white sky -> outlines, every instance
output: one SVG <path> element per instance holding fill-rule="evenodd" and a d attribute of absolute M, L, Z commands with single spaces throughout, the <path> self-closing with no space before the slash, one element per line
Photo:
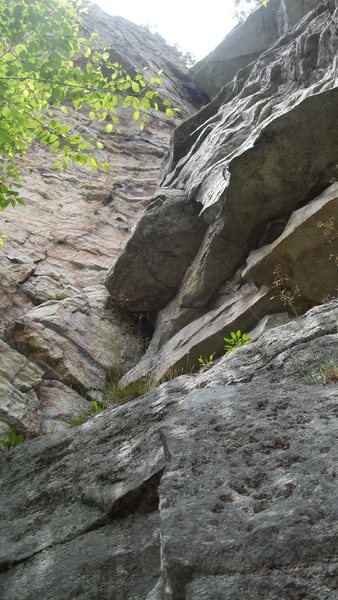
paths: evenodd
<path fill-rule="evenodd" d="M 190 51 L 198 59 L 203 57 L 215 48 L 215 47 L 235 25 L 235 21 L 233 17 L 234 9 L 234 0 L 202 0 L 199 5 L 197 0 L 172 0 L 165 2 L 158 0 L 93 0 L 107 13 L 127 18 L 135 23 L 143 25 L 147 24 L 153 26 L 151 30 L 155 30 L 160 34 L 171 44 L 177 43 L 184 52 Z"/>

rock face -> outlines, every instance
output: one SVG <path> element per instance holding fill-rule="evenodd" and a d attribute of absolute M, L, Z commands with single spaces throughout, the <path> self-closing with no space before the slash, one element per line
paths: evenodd
<path fill-rule="evenodd" d="M 269 0 L 267 6 L 258 8 L 241 24 L 236 27 L 209 55 L 194 65 L 190 71 L 193 80 L 199 88 L 205 91 L 210 97 L 214 97 L 236 74 L 240 69 L 244 68 L 258 58 L 258 56 L 298 22 L 301 18 L 318 5 L 318 0 L 277 0 Z"/>
<path fill-rule="evenodd" d="M 250 600 L 304 597 L 313 600 L 335 597 L 337 586 L 337 518 L 335 466 L 337 421 L 336 384 L 322 386 L 306 384 L 306 377 L 289 367 L 294 351 L 304 370 L 313 373 L 312 346 L 321 365 L 326 364 L 327 352 L 337 348 L 336 322 L 338 309 L 337 301 L 311 310 L 301 322 L 295 321 L 267 332 L 261 342 L 236 351 L 204 374 L 177 378 L 139 400 L 98 415 L 80 428 L 32 440 L 1 459 L 2 479 L 0 509 L 4 522 L 0 543 L 0 589 L 3 600 L 26 600 L 39 597 L 49 600 L 62 600 L 109 598 L 141 600 L 167 599 L 216 600 L 221 598 Z M 248 366 L 245 375 L 237 370 L 237 386 L 225 384 L 229 369 L 235 372 L 235 364 Z"/>
<path fill-rule="evenodd" d="M 140 365 L 125 378 L 129 381 L 138 376 L 191 367 L 200 354 L 218 352 L 228 328 L 236 327 L 246 331 L 256 326 L 263 315 L 283 310 L 283 294 L 271 290 L 275 267 L 284 268 L 289 294 L 297 292 L 298 310 L 302 311 L 336 294 L 337 270 L 336 266 L 337 240 L 335 227 L 330 241 L 325 236 L 325 226 L 330 218 L 337 219 L 336 186 L 330 187 L 338 160 L 338 138 L 332 124 L 338 117 L 337 60 L 337 11 L 335 2 L 324 2 L 318 6 L 229 82 L 212 102 L 174 130 L 171 159 L 162 183 L 160 205 L 155 199 L 156 223 L 149 227 L 153 207 L 139 221 L 137 229 L 118 261 L 108 274 L 106 284 L 115 302 L 133 311 L 159 313 L 150 317 L 155 324 L 153 341 Z M 166 225 L 168 200 L 178 192 L 184 195 L 199 213 L 200 227 L 196 228 L 196 220 L 191 220 L 191 226 L 182 218 L 181 225 L 185 232 L 182 245 L 181 230 L 177 224 L 162 240 L 162 256 L 173 257 L 176 248 L 175 229 L 181 258 L 173 275 L 173 268 L 157 269 L 157 252 L 153 253 L 152 238 L 156 239 L 157 226 Z M 257 286 L 243 310 L 245 278 Z M 205 232 L 196 251 L 196 233 L 201 237 L 204 227 Z M 261 18 L 262 11 L 257 11 L 247 20 Z M 256 293 L 265 305 L 260 305 L 256 313 Z M 142 246 L 142 255 L 135 259 L 137 248 Z M 233 289 L 224 296 L 224 287 L 230 285 Z M 271 296 L 277 297 L 271 305 Z M 129 284 L 125 283 L 127 272 Z"/>
<path fill-rule="evenodd" d="M 81 415 L 90 398 L 100 399 L 107 375 L 113 369 L 128 370 L 136 364 L 141 354 L 140 334 L 121 310 L 114 312 L 103 284 L 107 269 L 112 265 L 124 246 L 137 220 L 145 209 L 156 189 L 163 159 L 168 149 L 170 133 L 179 120 L 170 120 L 161 112 L 152 112 L 147 129 L 141 134 L 138 125 L 126 114 L 122 115 L 121 135 L 108 135 L 102 123 L 91 122 L 82 114 L 71 112 L 67 118 L 72 126 L 85 129 L 104 143 L 100 158 L 111 164 L 109 173 L 91 173 L 84 169 L 69 168 L 65 174 L 50 169 L 54 159 L 42 149 L 34 148 L 22 164 L 24 179 L 22 193 L 27 206 L 4 211 L 1 231 L 9 237 L 0 252 L 0 267 L 2 291 L 0 304 L 1 335 L 16 352 L 7 349 L 4 355 L 7 372 L 0 395 L 0 428 L 11 426 L 30 435 L 68 427 L 70 421 Z M 207 98 L 191 81 L 184 66 L 170 48 L 147 30 L 118 17 L 108 17 L 97 7 L 92 7 L 87 18 L 88 29 L 97 29 L 100 34 L 98 43 L 107 46 L 112 54 L 128 69 L 149 66 L 149 76 L 165 70 L 161 94 L 180 110 L 181 118 L 190 116 Z M 27 376 L 26 389 L 13 387 L 18 363 L 33 365 L 43 383 L 40 388 L 36 381 L 32 387 L 27 367 L 21 373 Z"/>

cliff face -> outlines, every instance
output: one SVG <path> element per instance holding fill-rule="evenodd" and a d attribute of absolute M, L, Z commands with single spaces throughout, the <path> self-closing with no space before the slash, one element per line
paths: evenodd
<path fill-rule="evenodd" d="M 235 75 L 237 71 L 245 67 L 255 60 L 263 52 L 285 33 L 294 27 L 299 21 L 319 4 L 317 0 L 274 0 L 269 0 L 268 6 L 257 8 L 243 23 L 239 25 L 206 57 L 194 65 L 191 71 L 193 81 L 211 97 L 215 96 Z"/>
<path fill-rule="evenodd" d="M 9 427 L 33 438 L 0 459 L 2 477 L 0 508 L 4 524 L 0 542 L 0 596 L 5 600 L 103 600 L 275 600 L 286 599 L 333 600 L 337 593 L 337 518 L 335 469 L 337 420 L 338 210 L 338 138 L 335 125 L 338 117 L 338 0 L 270 1 L 268 10 L 258 9 L 210 55 L 191 70 L 191 78 L 166 46 L 144 29 L 93 8 L 86 26 L 100 29 L 101 40 L 125 67 L 149 65 L 150 71 L 166 70 L 163 95 L 181 108 L 182 121 L 173 122 L 155 112 L 144 134 L 126 116 L 122 135 L 112 138 L 77 114 L 70 115 L 105 141 L 105 157 L 112 166 L 108 174 L 74 170 L 59 175 L 50 169 L 50 157 L 34 148 L 24 164 L 26 208 L 5 211 L 2 231 L 10 236 L 1 252 L 2 288 L 2 325 L 0 365 L 0 438 Z M 120 385 L 146 383 L 153 391 L 123 406 L 109 408 L 79 427 L 69 428 L 75 418 L 87 414 L 90 400 L 102 400 L 111 372 L 126 371 Z M 224 356 L 224 337 L 241 328 L 255 341 Z M 198 372 L 198 358 L 215 354 L 212 364 Z M 144 326 L 151 338 L 144 353 Z"/>
<path fill-rule="evenodd" d="M 3 336 L 9 346 L 3 342 L 1 375 L 0 436 L 9 425 L 27 435 L 67 428 L 70 420 L 86 411 L 89 405 L 84 397 L 100 399 L 108 371 L 115 368 L 131 368 L 140 356 L 140 333 L 128 321 L 122 326 L 121 317 L 106 309 L 108 294 L 103 285 L 107 269 L 112 265 L 123 248 L 134 226 L 155 192 L 162 164 L 168 149 L 170 133 L 179 120 L 172 121 L 159 111 L 150 115 L 148 128 L 141 134 L 139 127 L 128 114 L 122 116 L 121 135 L 107 135 L 104 125 L 90 122 L 81 114 L 71 113 L 67 121 L 104 142 L 101 159 L 110 163 L 110 171 L 106 173 L 71 168 L 64 174 L 50 169 L 54 159 L 41 148 L 34 148 L 23 164 L 24 180 L 22 191 L 26 204 L 24 208 L 8 209 L 3 215 L 2 230 L 8 237 L 0 255 L 1 287 L 0 311 Z M 109 17 L 94 7 L 87 17 L 88 29 L 94 28 L 100 32 L 100 44 L 109 47 L 126 68 L 149 66 L 149 72 L 156 75 L 161 67 L 167 72 L 160 93 L 181 110 L 180 118 L 189 116 L 205 102 L 205 95 L 198 91 L 171 50 L 148 31 L 118 17 Z M 32 378 L 16 380 L 23 367 L 33 373 Z"/>

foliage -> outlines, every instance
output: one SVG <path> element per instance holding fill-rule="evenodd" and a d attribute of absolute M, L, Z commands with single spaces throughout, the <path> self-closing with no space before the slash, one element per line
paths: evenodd
<path fill-rule="evenodd" d="M 333 383 L 338 384 L 338 362 L 331 362 L 326 364 L 321 365 L 319 369 L 319 374 L 318 378 L 316 382 L 321 385 L 328 385 Z"/>
<path fill-rule="evenodd" d="M 107 387 L 106 392 L 106 399 L 110 402 L 114 404 L 120 404 L 137 398 L 153 390 L 154 386 L 150 381 L 149 377 L 141 377 L 141 378 L 127 385 L 123 385 L 118 382 L 114 383 Z"/>
<path fill-rule="evenodd" d="M 97 400 L 94 400 L 90 402 L 90 404 L 91 408 L 88 410 L 87 414 L 82 415 L 78 415 L 70 424 L 71 427 L 73 427 L 84 424 L 90 417 L 90 416 L 95 415 L 100 413 L 104 410 L 108 408 L 108 403 L 96 401 Z"/>
<path fill-rule="evenodd" d="M 17 446 L 24 442 L 25 440 L 23 436 L 16 434 L 15 430 L 11 428 L 7 430 L 6 434 L 6 438 L 0 439 L 0 443 L 7 452 L 9 452 Z"/>
<path fill-rule="evenodd" d="M 83 34 L 83 10 L 78 0 L 0 0 L 0 211 L 10 204 L 23 203 L 17 190 L 19 178 L 18 158 L 24 155 L 35 141 L 56 153 L 55 168 L 66 169 L 69 163 L 90 166 L 93 170 L 99 166 L 106 170 L 110 167 L 105 163 L 98 164 L 96 149 L 103 149 L 103 144 L 77 130 L 62 120 L 70 109 L 86 111 L 90 120 L 107 121 L 106 133 L 118 131 L 119 121 L 118 110 L 131 107 L 134 121 L 139 121 L 141 130 L 147 118 L 147 113 L 151 108 L 158 109 L 157 99 L 158 91 L 149 87 L 161 84 L 160 73 L 146 81 L 144 71 L 128 73 L 117 63 L 111 61 L 109 50 L 95 48 L 96 34 L 92 34 L 88 40 Z M 174 113 L 169 101 L 163 101 L 167 116 L 172 117 Z"/>
<path fill-rule="evenodd" d="M 208 357 L 203 358 L 201 355 L 198 359 L 198 361 L 201 366 L 210 368 L 213 364 L 213 360 L 215 355 L 215 352 Z"/>
<path fill-rule="evenodd" d="M 75 419 L 70 422 L 69 423 L 70 427 L 75 427 L 83 424 L 89 419 L 88 414 L 84 415 L 78 415 Z"/>
<path fill-rule="evenodd" d="M 248 337 L 248 334 L 242 333 L 240 329 L 236 332 L 232 332 L 230 333 L 231 337 L 230 338 L 224 337 L 225 344 L 224 348 L 226 353 L 230 353 L 237 348 L 248 344 L 253 343 L 254 340 Z"/>
<path fill-rule="evenodd" d="M 108 404 L 104 402 L 101 402 L 94 400 L 90 402 L 91 407 L 88 412 L 88 415 L 93 415 L 101 413 L 104 410 L 108 408 Z"/>

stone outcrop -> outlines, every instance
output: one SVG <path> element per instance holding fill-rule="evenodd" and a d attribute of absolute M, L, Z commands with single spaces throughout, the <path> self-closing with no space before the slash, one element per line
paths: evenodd
<path fill-rule="evenodd" d="M 306 372 L 314 374 L 313 349 L 320 366 L 326 364 L 329 347 L 337 349 L 336 321 L 338 301 L 311 310 L 304 318 L 268 331 L 260 343 L 237 350 L 205 373 L 181 377 L 158 388 L 138 401 L 102 413 L 79 428 L 29 441 L 1 460 L 2 479 L 0 509 L 4 523 L 0 543 L 0 589 L 3 600 L 28 600 L 34 596 L 48 600 L 100 597 L 141 600 L 167 599 L 214 600 L 221 598 L 250 600 L 304 597 L 313 600 L 335 597 L 337 586 L 337 536 L 334 529 L 337 519 L 335 466 L 337 419 L 336 384 L 323 386 L 306 384 Z M 229 369 L 235 373 L 235 363 L 248 370 L 237 373 L 236 385 L 227 385 Z M 301 361 L 304 373 L 296 373 L 290 361 L 295 351 L 295 362 Z"/>
<path fill-rule="evenodd" d="M 334 233 L 331 245 L 315 223 L 337 218 L 336 186 L 330 187 L 338 160 L 338 138 L 332 124 L 338 117 L 337 60 L 337 10 L 334 2 L 325 2 L 318 6 L 227 84 L 213 101 L 174 130 L 171 159 L 163 179 L 160 194 L 139 222 L 136 230 L 118 261 L 108 273 L 106 284 L 114 301 L 134 312 L 150 312 L 156 330 L 147 353 L 135 370 L 126 376 L 125 382 L 146 374 L 162 376 L 170 370 L 190 369 L 200 354 L 219 353 L 224 336 L 232 326 L 246 331 L 255 327 L 262 315 L 283 310 L 283 302 L 272 289 L 274 265 L 284 269 L 288 278 L 288 289 L 299 292 L 297 310 L 302 311 L 335 294 L 337 278 L 336 260 L 328 260 L 337 253 L 337 237 Z M 169 201 L 179 191 L 199 213 L 200 227 L 184 218 L 162 237 L 163 270 L 156 267 L 159 258 L 151 245 L 160 227 L 165 226 Z M 245 278 L 257 286 L 243 311 L 242 296 L 245 292 Z M 175 230 L 181 258 L 174 273 L 170 261 L 176 250 Z M 257 309 L 255 296 L 258 292 L 264 305 Z M 205 232 L 196 251 L 196 233 L 200 238 L 204 227 Z M 234 289 L 224 296 L 224 286 Z M 152 227 L 150 221 L 154 213 L 157 218 Z M 137 247 L 142 247 L 142 254 L 137 256 Z M 258 18 L 259 11 L 248 20 Z"/>

